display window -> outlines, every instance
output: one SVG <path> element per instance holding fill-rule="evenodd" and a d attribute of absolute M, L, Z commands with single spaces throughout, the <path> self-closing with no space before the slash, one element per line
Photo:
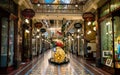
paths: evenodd
<path fill-rule="evenodd" d="M 14 21 L 12 20 L 11 19 L 9 23 L 8 20 L 8 18 L 6 17 L 5 17 L 1 18 L 2 27 L 1 30 L 1 55 L 0 53 L 1 57 L 0 59 L 1 59 L 0 63 L 0 67 L 4 67 L 13 65 L 13 62 L 14 58 L 13 60 L 14 56 Z"/>
<path fill-rule="evenodd" d="M 115 60 L 116 68 L 120 68 L 120 16 L 115 16 L 114 19 L 114 40 L 115 48 L 114 46 L 115 50 Z"/>
<path fill-rule="evenodd" d="M 120 16 L 115 16 L 113 17 L 114 19 L 113 23 L 111 20 L 111 17 L 106 19 L 100 23 L 101 27 L 101 52 L 102 56 L 101 60 L 102 64 L 107 65 L 105 66 L 113 67 L 113 62 L 112 64 L 113 60 L 113 56 L 114 58 L 113 53 L 113 47 L 114 49 L 115 57 L 115 66 L 116 68 L 120 68 Z M 114 26 L 114 34 L 112 31 L 112 22 Z M 114 35 L 114 41 L 113 38 L 113 33 Z M 114 43 L 114 47 L 113 46 L 113 41 Z"/>
<path fill-rule="evenodd" d="M 112 27 L 111 18 L 108 18 L 106 19 L 100 23 L 101 27 L 101 48 L 102 58 L 101 59 L 103 64 L 107 65 L 107 66 L 111 66 L 112 68 L 112 63 L 108 65 L 108 64 L 106 64 L 109 58 L 110 59 L 112 60 L 113 56 L 112 51 L 113 47 L 112 49 L 112 40 L 113 42 L 112 37 Z"/>
<path fill-rule="evenodd" d="M 9 60 L 9 65 L 8 63 L 9 66 L 13 65 L 14 52 L 14 21 L 12 20 L 10 21 L 9 32 L 9 54 L 8 52 Z"/>
<path fill-rule="evenodd" d="M 7 65 L 7 55 L 8 45 L 7 47 L 8 39 L 8 18 L 2 17 L 4 18 L 1 18 L 2 27 L 1 34 L 1 58 L 0 67 L 6 67 Z"/>

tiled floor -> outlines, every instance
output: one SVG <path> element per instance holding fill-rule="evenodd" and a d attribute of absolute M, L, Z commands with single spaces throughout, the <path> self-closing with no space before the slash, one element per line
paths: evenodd
<path fill-rule="evenodd" d="M 92 66 L 88 63 L 87 63 L 84 61 L 80 61 L 80 58 L 77 58 L 73 55 L 69 54 L 67 55 L 70 60 L 71 61 L 67 64 L 63 65 L 54 65 L 49 63 L 48 60 L 51 56 L 51 51 L 46 52 L 40 59 L 39 59 L 37 63 L 33 65 L 31 69 L 24 74 L 27 75 L 111 75 L 107 73 L 102 71 L 103 70 L 100 70 Z"/>

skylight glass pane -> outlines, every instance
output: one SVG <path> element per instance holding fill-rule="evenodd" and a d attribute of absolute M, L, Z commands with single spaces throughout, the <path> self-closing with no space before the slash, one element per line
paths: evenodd
<path fill-rule="evenodd" d="M 44 0 L 46 4 L 47 3 L 52 3 L 65 4 L 69 4 L 71 0 Z"/>
<path fill-rule="evenodd" d="M 56 0 L 44 0 L 46 4 L 47 3 L 52 3 Z"/>

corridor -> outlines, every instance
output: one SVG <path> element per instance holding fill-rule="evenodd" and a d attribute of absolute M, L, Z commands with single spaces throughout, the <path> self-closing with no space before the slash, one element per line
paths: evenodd
<path fill-rule="evenodd" d="M 0 75 L 120 75 L 120 0 L 102 0 L 104 1 L 98 0 L 0 0 Z M 63 65 L 54 65 L 56 64 L 60 64 L 62 63 Z M 68 63 L 64 64 L 63 63 Z"/>
<path fill-rule="evenodd" d="M 32 67 L 27 71 L 26 71 L 25 75 L 111 75 L 102 70 L 92 66 L 88 63 L 86 63 L 82 58 L 81 60 L 78 56 L 76 59 L 76 56 L 69 53 L 68 55 L 67 53 L 67 57 L 71 60 L 70 61 L 68 64 L 62 65 L 54 65 L 48 62 L 48 60 L 51 56 L 52 54 L 52 50 L 50 50 L 46 52 L 41 56 L 37 59 L 37 63 L 35 64 L 32 63 Z M 22 71 L 24 68 L 22 69 L 15 74 L 16 75 L 20 75 L 24 73 Z"/>

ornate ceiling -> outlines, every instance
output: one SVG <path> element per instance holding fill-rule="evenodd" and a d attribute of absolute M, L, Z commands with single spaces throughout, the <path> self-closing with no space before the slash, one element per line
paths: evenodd
<path fill-rule="evenodd" d="M 41 13 L 55 13 L 70 14 L 82 14 L 83 12 L 83 5 L 89 0 L 30 0 L 33 5 L 33 9 L 34 8 L 36 12 Z"/>
<path fill-rule="evenodd" d="M 74 23 L 79 22 L 83 20 L 82 15 L 84 12 L 88 12 L 92 10 L 97 8 L 97 5 L 96 5 L 99 0 L 18 0 L 19 1 L 17 3 L 21 6 L 25 6 L 26 8 L 30 8 L 34 10 L 36 14 L 33 18 L 33 20 L 36 20 L 38 22 L 43 22 L 41 23 L 45 25 L 44 26 L 49 32 L 60 31 L 63 24 L 62 20 L 63 22 L 64 18 L 66 23 L 69 22 L 67 26 L 67 29 L 65 29 L 65 32 L 71 31 L 75 31 L 70 29 L 74 29 L 73 27 L 75 26 L 73 25 Z M 17 0 L 13 0 L 15 1 Z"/>

